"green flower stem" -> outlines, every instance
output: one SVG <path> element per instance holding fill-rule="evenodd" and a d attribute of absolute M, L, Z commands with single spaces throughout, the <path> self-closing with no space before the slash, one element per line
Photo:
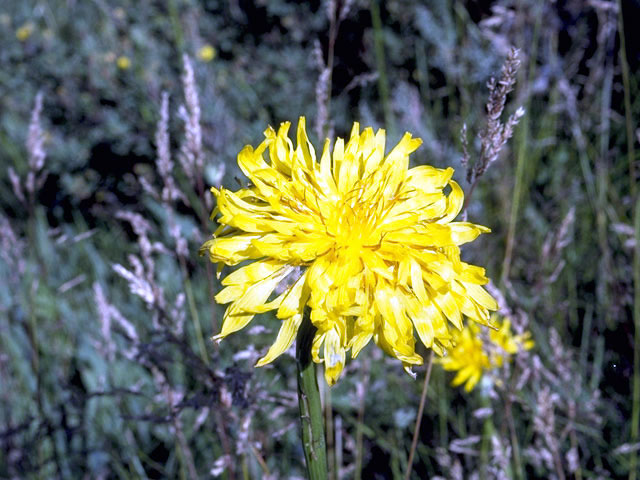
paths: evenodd
<path fill-rule="evenodd" d="M 303 446 L 309 478 L 311 480 L 327 480 L 327 463 L 325 438 L 322 409 L 319 390 L 316 375 L 316 369 L 311 357 L 311 347 L 316 329 L 312 324 L 307 310 L 304 316 L 298 332 L 296 344 L 296 356 L 298 372 L 298 391 L 302 438 Z"/>

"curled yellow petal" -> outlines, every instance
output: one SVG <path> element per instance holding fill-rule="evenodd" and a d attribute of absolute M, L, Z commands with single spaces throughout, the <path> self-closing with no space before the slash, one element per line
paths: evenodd
<path fill-rule="evenodd" d="M 302 321 L 302 314 L 296 314 L 283 322 L 275 341 L 265 356 L 260 359 L 256 364 L 256 368 L 270 363 L 287 350 L 292 344 L 296 336 L 298 328 Z"/>

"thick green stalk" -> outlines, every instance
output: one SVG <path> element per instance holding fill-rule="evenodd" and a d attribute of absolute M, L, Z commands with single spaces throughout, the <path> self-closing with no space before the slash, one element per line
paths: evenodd
<path fill-rule="evenodd" d="M 311 323 L 308 312 L 306 311 L 298 332 L 296 343 L 297 347 L 296 356 L 298 372 L 298 393 L 303 447 L 307 466 L 308 475 L 310 480 L 327 480 L 327 466 L 326 449 L 322 407 L 316 375 L 316 369 L 311 357 L 311 351 L 312 343 L 316 329 Z"/>

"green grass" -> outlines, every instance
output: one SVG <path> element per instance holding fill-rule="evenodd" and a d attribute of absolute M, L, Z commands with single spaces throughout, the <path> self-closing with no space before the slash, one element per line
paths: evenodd
<path fill-rule="evenodd" d="M 317 68 L 310 58 L 316 38 L 327 55 L 329 24 L 324 6 L 281 0 L 254 4 L 176 0 L 167 3 L 79 2 L 72 13 L 64 0 L 5 2 L 0 9 L 0 182 L 0 213 L 18 238 L 14 242 L 4 226 L 0 237 L 0 478 L 75 478 L 82 474 L 123 478 L 207 476 L 226 453 L 231 459 L 221 478 L 266 478 L 265 471 L 284 477 L 304 474 L 298 426 L 294 358 L 285 355 L 269 367 L 254 370 L 253 363 L 273 340 L 280 323 L 271 315 L 258 316 L 251 324 L 267 330 L 237 333 L 215 346 L 211 341 L 224 313 L 210 296 L 221 287 L 196 250 L 214 228 L 197 190 L 180 169 L 179 148 L 185 137 L 180 117 L 182 52 L 193 56 L 201 101 L 204 150 L 207 166 L 226 165 L 222 184 L 234 190 L 245 183 L 234 159 L 244 144 L 258 145 L 265 127 L 306 114 L 310 126 L 316 113 Z M 450 387 L 451 375 L 434 364 L 410 478 L 451 477 L 459 465 L 465 477 L 482 469 L 490 479 L 497 474 L 491 435 L 512 450 L 507 471 L 512 478 L 547 478 L 558 469 L 536 458 L 548 446 L 535 424 L 538 393 L 545 387 L 557 396 L 554 437 L 567 478 L 637 478 L 637 452 L 613 453 L 616 448 L 637 443 L 640 411 L 640 249 L 630 241 L 640 237 L 640 205 L 636 196 L 633 114 L 639 109 L 637 59 L 618 50 L 614 29 L 630 26 L 627 18 L 587 5 L 561 5 L 522 0 L 491 27 L 481 23 L 492 14 L 481 7 L 443 0 L 427 5 L 375 1 L 355 4 L 336 35 L 332 78 L 331 120 L 337 135 L 347 135 L 353 120 L 388 128 L 389 147 L 407 130 L 426 139 L 413 163 L 456 168 L 455 179 L 469 192 L 460 158 L 459 131 L 467 123 L 472 160 L 478 156 L 476 136 L 483 129 L 488 77 L 498 74 L 509 45 L 520 47 L 525 61 L 504 117 L 523 104 L 527 112 L 497 162 L 481 178 L 466 213 L 469 221 L 489 226 L 493 232 L 462 248 L 464 261 L 484 266 L 516 318 L 526 320 L 537 347 L 500 374 L 495 397 Z M 332 469 L 347 478 L 403 478 L 408 460 L 425 370 L 414 381 L 373 347 L 367 347 L 331 393 Z M 148 240 L 167 249 L 153 253 L 154 280 L 166 298 L 166 310 L 148 307 L 111 268 L 116 262 L 133 270 L 129 255 L 140 256 L 140 245 L 129 224 L 114 217 L 119 210 L 139 212 L 152 225 Z M 29 170 L 26 143 L 30 111 L 37 91 L 43 91 L 47 182 L 31 206 L 19 202 L 6 171 L 11 165 L 24 180 Z M 154 138 L 162 90 L 170 92 L 170 134 L 176 181 L 188 200 L 164 205 L 141 188 L 141 178 L 159 189 Z M 170 207 L 189 246 L 189 258 L 177 256 L 166 210 Z M 107 336 L 96 297 L 95 284 L 128 324 L 113 316 Z M 562 245 L 550 248 L 563 220 L 573 208 L 574 220 Z M 219 55 L 209 64 L 196 59 L 197 49 L 206 42 L 214 45 Z M 451 450 L 452 442 L 478 435 L 482 438 L 467 453 Z M 376 72 L 379 77 L 340 95 L 355 77 Z M 16 39 L 16 30 L 28 21 L 36 26 L 26 41 Z M 130 70 L 120 71 L 113 60 L 124 53 L 133 61 Z M 565 455 L 573 448 L 578 452 L 578 469 L 573 473 Z M 614 26 L 599 38 L 592 19 Z M 549 342 L 552 328 L 559 333 L 561 352 Z M 493 409 L 489 419 L 473 416 L 481 406 Z M 526 372 L 531 376 L 517 390 L 515 386 Z M 572 377 L 569 387 L 561 380 L 568 370 Z M 184 314 L 183 332 L 176 324 Z"/>

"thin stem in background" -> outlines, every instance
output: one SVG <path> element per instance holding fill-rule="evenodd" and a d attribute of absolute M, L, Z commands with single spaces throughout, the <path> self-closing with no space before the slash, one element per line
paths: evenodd
<path fill-rule="evenodd" d="M 554 439 L 552 443 L 553 447 L 551 450 L 557 477 L 560 480 L 565 480 L 566 478 L 562 464 L 562 458 L 560 454 L 560 449 L 557 441 Z"/>
<path fill-rule="evenodd" d="M 640 417 L 640 198 L 636 201 L 635 208 L 635 217 L 634 221 L 635 235 L 634 262 L 633 266 L 634 288 L 634 307 L 633 311 L 634 319 L 634 350 L 633 363 L 634 367 L 633 374 L 632 403 L 631 434 L 630 443 L 634 444 L 638 441 Z M 636 480 L 637 476 L 637 450 L 633 448 L 630 458 L 629 480 Z"/>
<path fill-rule="evenodd" d="M 417 40 L 415 45 L 416 67 L 418 75 L 418 80 L 423 103 L 431 108 L 433 102 L 431 89 L 429 85 L 429 80 L 428 63 L 426 51 L 426 46 L 424 41 Z"/>
<path fill-rule="evenodd" d="M 38 337 L 37 295 L 38 281 L 31 279 L 28 298 L 28 313 L 27 332 L 30 345 L 32 350 L 30 359 L 36 382 L 36 393 L 35 398 L 38 411 L 40 418 L 46 418 L 43 401 L 43 391 L 42 387 L 43 371 L 42 365 L 44 364 L 46 369 L 47 362 L 41 362 L 41 356 L 40 343 Z M 35 260 L 39 267 L 39 272 L 40 278 L 48 278 L 48 274 L 47 267 L 39 247 L 38 236 L 38 218 L 36 214 L 35 196 L 29 196 L 27 224 L 27 235 L 30 244 L 35 246 L 32 250 Z M 36 453 L 39 464 L 44 463 L 45 454 L 43 452 L 41 446 L 39 446 Z M 57 454 L 57 449 L 53 449 Z"/>
<path fill-rule="evenodd" d="M 374 48 L 377 68 L 378 70 L 378 87 L 383 109 L 385 124 L 391 134 L 395 131 L 389 96 L 389 89 L 386 75 L 384 45 L 384 40 L 378 0 L 371 0 L 371 15 L 374 32 Z"/>
<path fill-rule="evenodd" d="M 179 257 L 179 261 L 183 278 L 183 283 L 184 285 L 190 312 L 194 327 L 194 330 L 201 358 L 206 365 L 209 366 L 209 360 L 204 341 L 201 325 L 189 276 L 187 270 L 186 261 L 184 257 L 180 255 Z"/>
<path fill-rule="evenodd" d="M 368 362 L 363 362 L 362 382 L 359 386 L 358 395 L 359 405 L 357 417 L 356 434 L 356 454 L 355 465 L 354 480 L 361 480 L 363 457 L 363 434 L 364 418 L 366 403 L 366 392 L 368 388 L 369 380 L 369 373 Z"/>
<path fill-rule="evenodd" d="M 209 218 L 205 209 L 207 204 L 206 201 L 204 184 L 202 179 L 202 175 L 197 176 L 197 186 L 199 198 L 202 206 L 200 217 L 201 224 L 204 232 L 208 231 L 209 223 Z M 215 289 L 213 281 L 213 270 L 211 262 L 206 262 L 207 278 L 207 283 L 210 299 L 214 297 L 215 293 Z M 218 326 L 216 318 L 215 309 L 211 307 L 211 322 L 212 330 L 214 333 L 218 331 Z M 214 348 L 218 348 L 218 344 L 214 342 Z"/>
<path fill-rule="evenodd" d="M 608 167 L 607 151 L 610 143 L 610 123 L 611 101 L 613 90 L 613 60 L 607 55 L 604 60 L 605 64 L 602 90 L 600 124 L 600 145 L 599 154 L 596 158 L 595 163 L 597 205 L 606 205 L 609 194 L 609 181 L 610 175 Z M 605 319 L 605 324 L 610 328 L 615 328 L 615 321 L 612 314 L 612 292 L 611 282 L 613 266 L 611 260 L 611 253 L 609 245 L 609 226 L 605 208 L 596 208 L 596 226 L 600 251 L 600 258 L 598 264 L 600 272 L 596 292 L 600 309 L 600 316 Z M 602 47 L 603 56 L 614 48 L 615 34 L 611 34 Z"/>
<path fill-rule="evenodd" d="M 322 57 L 322 51 L 319 43 L 317 43 L 317 51 L 314 47 L 314 55 L 318 55 L 318 66 L 320 69 L 320 74 L 316 86 L 316 99 L 317 105 L 316 132 L 319 139 L 331 137 L 332 126 L 331 121 L 332 79 L 335 57 L 335 46 L 341 23 L 346 18 L 352 6 L 353 0 L 345 0 L 338 9 L 338 2 L 331 0 L 325 4 L 329 22 L 328 45 L 326 63 Z M 343 92 L 349 89 L 348 85 Z"/>
<path fill-rule="evenodd" d="M 178 447 L 177 452 L 178 452 L 179 460 L 183 468 L 187 470 L 189 479 L 196 480 L 199 478 L 197 472 L 194 461 L 192 452 L 191 451 L 186 440 L 178 414 L 174 414 L 173 417 L 173 425 L 175 430 Z"/>
<path fill-rule="evenodd" d="M 180 190 L 186 194 L 188 206 L 190 205 L 201 225 L 201 230 L 206 238 L 209 235 L 210 223 L 206 199 L 207 191 L 202 180 L 203 172 L 196 177 L 195 186 L 189 182 L 186 176 L 179 180 L 179 184 Z M 206 273 L 208 297 L 210 300 L 215 296 L 214 273 L 213 265 L 207 261 L 206 264 Z M 212 334 L 218 333 L 218 326 L 215 309 L 210 308 L 211 316 L 210 320 Z M 220 346 L 213 341 L 213 347 L 216 352 Z"/>
<path fill-rule="evenodd" d="M 515 242 L 516 228 L 521 201 L 524 193 L 528 188 L 525 177 L 526 169 L 525 161 L 531 162 L 533 158 L 527 148 L 529 141 L 530 126 L 529 119 L 530 115 L 526 115 L 520 128 L 516 143 L 517 147 L 516 176 L 511 206 L 510 216 L 505 251 L 505 255 L 502 268 L 501 283 L 503 287 L 509 276 L 514 246 Z M 539 31 L 543 15 L 544 2 L 540 2 L 535 22 L 529 59 L 528 72 L 529 72 L 527 84 L 521 86 L 526 89 L 532 82 L 535 77 L 537 50 Z M 525 111 L 529 111 L 530 99 L 529 96 L 526 100 Z"/>
<path fill-rule="evenodd" d="M 636 192 L 636 177 L 634 161 L 635 161 L 633 130 L 631 114 L 630 88 L 629 77 L 629 70 L 626 53 L 626 48 L 622 4 L 621 0 L 618 0 L 618 24 L 620 43 L 620 61 L 622 69 L 622 75 L 624 90 L 625 118 L 627 137 L 627 153 L 629 168 L 630 190 L 632 198 L 635 198 Z"/>
<path fill-rule="evenodd" d="M 440 447 L 446 448 L 448 444 L 449 398 L 448 400 L 449 387 L 445 379 L 445 375 L 441 373 L 437 378 L 438 417 L 439 425 Z"/>
<path fill-rule="evenodd" d="M 635 206 L 635 222 L 634 279 L 634 366 L 632 398 L 631 439 L 632 444 L 637 443 L 640 418 L 640 199 L 637 199 Z M 636 198 L 636 190 L 635 155 L 631 109 L 629 73 L 629 69 L 626 54 L 626 47 L 622 6 L 622 1 L 618 0 L 618 26 L 620 42 L 620 61 L 622 69 L 622 75 L 624 90 L 625 117 L 627 144 L 627 153 L 629 169 L 630 192 L 632 198 Z M 637 469 L 637 450 L 632 450 L 630 458 L 629 473 L 629 480 L 636 480 L 638 474 Z"/>
<path fill-rule="evenodd" d="M 42 393 L 42 373 L 40 365 L 40 350 L 37 333 L 38 331 L 37 325 L 38 323 L 36 315 L 36 284 L 32 279 L 29 291 L 29 316 L 27 326 L 29 342 L 32 350 L 31 355 L 31 365 L 36 381 L 36 402 L 38 413 L 41 418 L 45 418 L 45 413 L 43 408 Z M 40 444 L 36 453 L 39 464 L 44 463 L 44 455 Z M 30 218 L 30 223 L 33 223 L 36 219 Z M 37 246 L 37 243 L 32 244 Z M 38 478 L 41 478 L 38 474 Z"/>
<path fill-rule="evenodd" d="M 248 460 L 246 453 L 243 457 L 242 466 L 242 476 L 243 480 L 250 480 L 250 476 Z"/>
<path fill-rule="evenodd" d="M 465 196 L 462 212 L 466 212 L 472 196 L 478 183 L 480 177 L 476 176 L 473 181 L 470 187 Z"/>
<path fill-rule="evenodd" d="M 576 434 L 575 423 L 576 405 L 574 401 L 571 401 L 569 408 L 569 420 L 572 427 L 569 432 L 569 436 L 570 440 L 571 448 L 575 450 L 576 454 L 578 454 L 578 439 Z M 574 473 L 575 480 L 583 480 L 582 467 L 578 461 L 577 468 Z"/>
<path fill-rule="evenodd" d="M 311 347 L 316 329 L 312 324 L 307 310 L 298 331 L 296 342 L 296 356 L 298 375 L 298 395 L 300 414 L 302 444 L 305 456 L 309 480 L 327 480 L 327 465 L 326 448 L 322 406 L 320 393 L 316 376 L 316 368 L 311 356 Z"/>
<path fill-rule="evenodd" d="M 214 408 L 214 420 L 216 425 L 216 429 L 221 441 L 224 454 L 233 459 L 231 446 L 226 431 L 226 427 L 225 418 L 223 415 L 223 410 L 219 408 Z M 230 480 L 235 480 L 235 472 L 233 464 L 229 463 L 227 470 L 227 478 Z"/>
<path fill-rule="evenodd" d="M 493 422 L 492 415 L 488 415 L 483 422 L 482 435 L 480 447 L 480 470 L 479 472 L 481 480 L 487 480 L 488 478 L 489 451 L 492 437 L 495 435 L 495 426 Z M 479 392 L 480 401 L 479 402 L 482 408 L 491 408 L 490 398 L 481 389 Z"/>
<path fill-rule="evenodd" d="M 330 23 L 327 56 L 327 67 L 328 76 L 326 82 L 326 89 L 327 89 L 325 106 L 326 104 L 326 116 L 324 124 L 321 129 L 322 130 L 322 134 L 325 138 L 329 135 L 330 127 L 330 116 L 332 92 L 332 78 L 335 53 L 335 43 L 337 38 L 337 34 L 339 26 L 339 20 L 337 10 L 334 5 L 333 11 L 330 14 L 329 19 Z"/>
<path fill-rule="evenodd" d="M 511 445 L 512 447 L 514 467 L 514 478 L 517 480 L 524 478 L 523 472 L 523 468 L 520 453 L 520 449 L 514 422 L 512 406 L 513 402 L 512 398 L 515 393 L 513 389 L 515 377 L 513 378 L 510 384 L 510 390 L 507 394 L 505 402 L 505 414 L 507 419 Z"/>
<path fill-rule="evenodd" d="M 271 474 L 265 460 L 253 444 L 250 444 L 250 447 L 251 451 L 255 457 L 263 472 L 267 477 L 271 475 Z"/>
<path fill-rule="evenodd" d="M 344 462 L 343 455 L 344 450 L 343 439 L 343 434 L 342 417 L 338 414 L 335 418 L 334 430 L 335 432 L 335 478 L 338 480 L 342 479 L 344 474 L 343 469 Z"/>
<path fill-rule="evenodd" d="M 404 479 L 409 480 L 412 470 L 413 460 L 417 446 L 422 418 L 426 401 L 427 391 L 432 369 L 434 355 L 433 350 L 431 350 L 428 362 L 420 400 L 419 409 L 417 415 L 413 438 L 408 460 Z"/>
<path fill-rule="evenodd" d="M 184 51 L 184 36 L 181 24 L 182 23 L 180 17 L 179 10 L 175 0 L 169 0 L 168 5 L 167 3 L 168 9 L 169 17 L 171 25 L 173 32 L 174 41 L 178 51 L 180 52 Z"/>

